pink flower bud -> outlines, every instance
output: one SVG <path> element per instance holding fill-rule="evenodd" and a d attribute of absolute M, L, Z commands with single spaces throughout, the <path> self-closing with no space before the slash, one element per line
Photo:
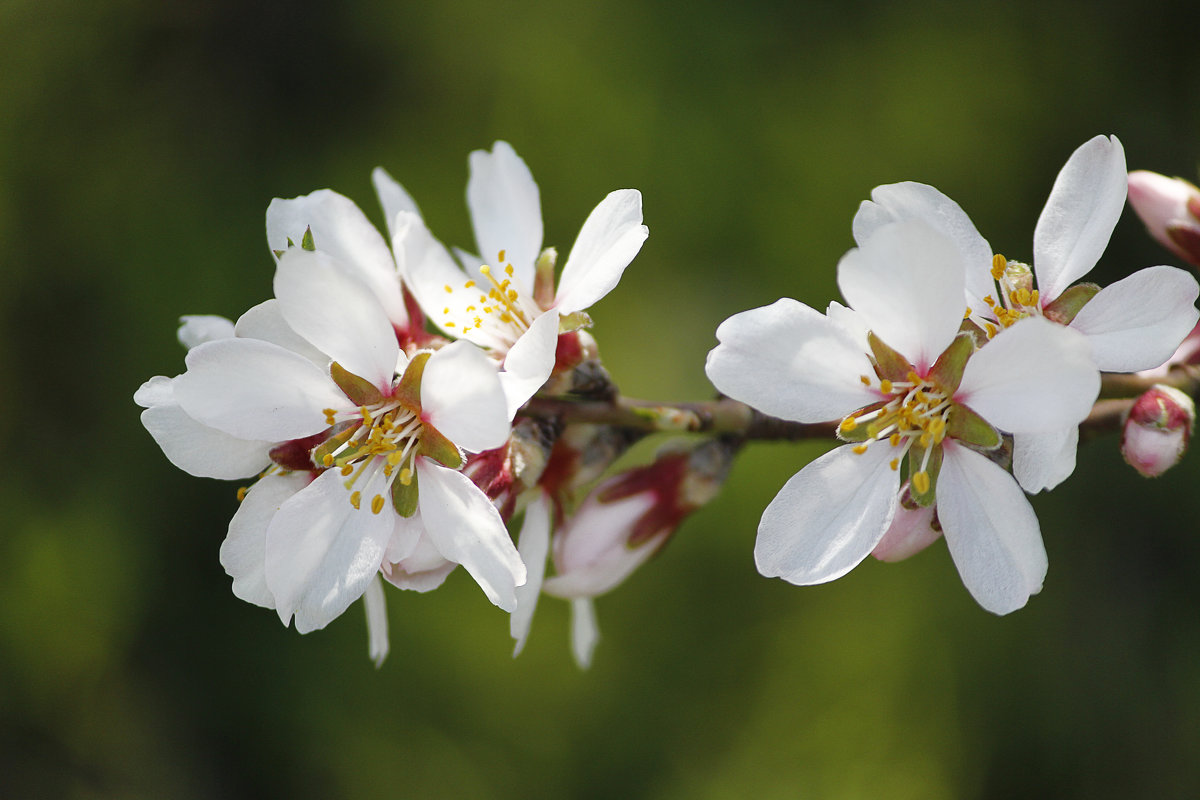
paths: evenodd
<path fill-rule="evenodd" d="M 1191 398 L 1179 390 L 1163 385 L 1156 385 L 1137 399 L 1130 411 L 1124 426 L 1121 445 L 1122 455 L 1129 464 L 1145 477 L 1157 477 L 1178 462 L 1188 447 L 1195 416 L 1195 406 Z"/>
<path fill-rule="evenodd" d="M 942 536 L 942 531 L 936 519 L 934 506 L 921 507 L 912 497 L 909 485 L 906 481 L 901 491 L 900 504 L 889 528 L 871 553 L 876 559 L 886 562 L 896 562 L 906 559 L 927 547 Z"/>
<path fill-rule="evenodd" d="M 1186 180 L 1166 177 L 1150 171 L 1134 171 L 1128 175 L 1128 200 L 1152 236 L 1191 265 L 1200 267 L 1200 189 Z"/>

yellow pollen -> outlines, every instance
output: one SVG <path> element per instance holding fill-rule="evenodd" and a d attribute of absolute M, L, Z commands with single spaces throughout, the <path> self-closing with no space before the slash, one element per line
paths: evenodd
<path fill-rule="evenodd" d="M 331 453 L 326 453 L 322 458 L 322 462 L 323 466 L 327 467 L 332 467 L 334 463 L 334 459 Z"/>
<path fill-rule="evenodd" d="M 963 318 L 966 319 L 970 317 L 973 312 L 973 310 L 969 307 L 967 307 L 964 313 Z"/>
<path fill-rule="evenodd" d="M 505 273 L 511 277 L 514 273 L 513 265 L 509 264 L 505 266 Z"/>
<path fill-rule="evenodd" d="M 474 287 L 478 284 L 473 280 L 469 280 L 464 284 L 464 288 L 469 289 Z"/>
<path fill-rule="evenodd" d="M 891 381 L 887 379 L 883 379 L 880 383 L 880 391 L 886 394 L 891 394 L 893 390 L 893 385 Z"/>
<path fill-rule="evenodd" d="M 240 502 L 244 500 L 248 492 L 248 487 L 239 487 L 237 491 L 237 500 Z"/>
<path fill-rule="evenodd" d="M 379 514 L 382 510 L 384 506 L 384 499 L 381 495 L 377 495 L 372 499 L 371 506 L 371 510 L 373 514 Z"/>
<path fill-rule="evenodd" d="M 857 428 L 858 424 L 856 419 L 852 416 L 848 416 L 841 422 L 839 427 L 842 432 L 847 432 L 852 431 Z"/>
<path fill-rule="evenodd" d="M 1029 305 L 1033 305 L 1034 306 L 1038 305 L 1039 299 L 1039 291 L 1036 289 L 1032 291 Z"/>
<path fill-rule="evenodd" d="M 867 449 L 867 444 L 861 444 L 855 446 L 852 448 L 853 452 L 860 455 L 866 453 Z"/>
<path fill-rule="evenodd" d="M 899 467 L 899 459 L 893 459 L 888 463 L 892 471 L 898 471 Z"/>
<path fill-rule="evenodd" d="M 366 406 L 360 406 L 360 413 L 365 423 L 369 426 L 372 422 L 372 418 L 369 411 Z"/>
<path fill-rule="evenodd" d="M 922 379 L 920 377 L 915 371 L 910 370 L 907 374 L 907 380 L 915 384 L 919 385 L 922 383 Z"/>
<path fill-rule="evenodd" d="M 413 476 L 411 468 L 405 467 L 400 472 L 398 479 L 402 485 L 407 486 L 411 485 Z"/>
<path fill-rule="evenodd" d="M 444 290 L 448 293 L 452 293 L 453 291 L 452 287 L 450 285 L 446 284 L 445 286 L 444 284 Z"/>
<path fill-rule="evenodd" d="M 498 253 L 498 262 L 502 262 L 506 261 L 506 250 L 501 249 Z"/>
<path fill-rule="evenodd" d="M 353 473 L 354 469 L 352 465 L 346 464 L 341 467 L 340 471 L 343 476 L 348 476 Z"/>
<path fill-rule="evenodd" d="M 989 338 L 994 338 L 998 331 L 994 324 L 989 323 L 985 323 L 986 333 Z"/>
<path fill-rule="evenodd" d="M 889 438 L 889 442 L 891 446 L 895 447 L 900 445 L 901 441 L 901 435 L 898 433 L 893 433 Z"/>
<path fill-rule="evenodd" d="M 860 380 L 864 385 L 869 386 L 871 382 L 868 376 L 864 375 L 860 375 Z"/>
<path fill-rule="evenodd" d="M 360 509 L 361 496 L 361 492 L 355 490 L 350 496 L 350 503 L 356 510 Z"/>
<path fill-rule="evenodd" d="M 1007 259 L 998 253 L 993 256 L 993 263 L 991 273 L 993 278 L 997 280 L 1001 280 L 1007 265 Z"/>
<path fill-rule="evenodd" d="M 452 321 L 448 321 L 444 323 L 445 327 L 452 328 L 452 327 L 456 327 L 456 324 Z"/>
<path fill-rule="evenodd" d="M 444 315 L 448 315 L 450 312 L 450 308 L 448 307 L 444 307 L 443 312 Z"/>
<path fill-rule="evenodd" d="M 913 474 L 911 480 L 912 485 L 918 494 L 925 494 L 929 491 L 930 485 L 930 479 L 928 473 L 924 471 L 920 471 Z"/>

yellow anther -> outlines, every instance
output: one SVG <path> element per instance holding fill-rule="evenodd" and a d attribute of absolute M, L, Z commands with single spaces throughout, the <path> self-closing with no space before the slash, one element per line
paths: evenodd
<path fill-rule="evenodd" d="M 513 322 L 513 317 L 507 312 L 503 312 L 500 317 L 501 322 L 508 323 Z"/>
<path fill-rule="evenodd" d="M 352 474 L 354 470 L 353 466 L 350 464 L 346 464 L 341 467 L 340 471 L 342 476 L 348 476 Z"/>
<path fill-rule="evenodd" d="M 505 273 L 511 277 L 514 273 L 513 265 L 509 264 L 505 266 Z"/>
<path fill-rule="evenodd" d="M 502 262 L 506 261 L 506 250 L 503 249 L 498 252 L 498 262 Z M 508 268 L 511 269 L 511 267 Z"/>
<path fill-rule="evenodd" d="M 906 375 L 907 380 L 915 385 L 919 385 L 923 383 L 923 382 L 919 375 L 915 371 L 911 370 Z"/>
<path fill-rule="evenodd" d="M 888 463 L 892 471 L 898 471 L 899 467 L 899 459 L 893 459 Z"/>
<path fill-rule="evenodd" d="M 931 436 L 927 433 L 922 433 L 919 438 L 919 443 L 922 448 L 928 448 L 931 443 Z"/>
<path fill-rule="evenodd" d="M 889 438 L 889 442 L 891 446 L 896 447 L 900 445 L 902 437 L 899 433 L 893 433 Z"/>
<path fill-rule="evenodd" d="M 474 311 L 478 308 L 474 305 L 470 305 L 465 308 L 465 312 L 469 313 Z"/>
<path fill-rule="evenodd" d="M 477 316 L 473 318 L 473 322 L 476 327 L 481 327 L 482 323 L 481 317 Z"/>
<path fill-rule="evenodd" d="M 883 379 L 880 383 L 880 391 L 886 394 L 891 394 L 893 390 L 893 383 L 887 379 Z"/>
<path fill-rule="evenodd" d="M 350 503 L 356 510 L 360 508 L 361 496 L 361 492 L 355 490 L 350 496 Z"/>
<path fill-rule="evenodd" d="M 382 495 L 377 495 L 372 499 L 371 506 L 371 510 L 373 514 L 379 514 L 382 510 L 384 506 L 384 499 Z"/>
<path fill-rule="evenodd" d="M 839 429 L 843 432 L 849 432 L 855 430 L 858 426 L 856 418 L 852 416 L 848 416 L 840 422 Z"/>
<path fill-rule="evenodd" d="M 326 453 L 322 458 L 322 464 L 327 468 L 332 467 L 334 463 L 334 459 L 332 454 Z"/>
<path fill-rule="evenodd" d="M 509 289 L 507 293 L 508 299 L 511 301 L 516 301 L 518 297 L 518 294 L 516 290 Z"/>
<path fill-rule="evenodd" d="M 450 285 L 446 284 L 445 286 L 444 284 L 444 290 L 448 293 L 452 293 L 453 289 Z"/>
<path fill-rule="evenodd" d="M 970 317 L 973 312 L 973 310 L 969 307 L 967 307 L 964 313 L 963 318 L 964 319 L 966 319 Z"/>
<path fill-rule="evenodd" d="M 445 327 L 451 328 L 456 327 L 456 324 L 452 321 L 448 321 L 444 323 Z"/>
<path fill-rule="evenodd" d="M 864 375 L 860 375 L 860 380 L 864 385 L 869 386 L 871 382 L 868 376 Z"/>
<path fill-rule="evenodd" d="M 237 500 L 240 502 L 244 500 L 248 492 L 248 487 L 239 487 L 237 491 Z"/>
<path fill-rule="evenodd" d="M 360 406 L 360 413 L 365 423 L 369 425 L 373 422 L 372 417 L 367 407 L 365 406 Z"/>
<path fill-rule="evenodd" d="M 1007 266 L 1007 259 L 998 253 L 993 256 L 993 263 L 991 273 L 993 278 L 997 280 L 1001 279 Z"/>
<path fill-rule="evenodd" d="M 472 288 L 476 286 L 476 282 L 473 280 L 469 280 L 464 284 L 464 288 L 468 289 Z"/>
<path fill-rule="evenodd" d="M 1039 302 L 1039 291 L 1035 289 L 1031 294 L 1029 305 L 1033 306 L 1037 306 Z"/>
<path fill-rule="evenodd" d="M 985 323 L 985 327 L 988 338 L 994 338 L 998 332 L 996 326 L 990 323 Z"/>
<path fill-rule="evenodd" d="M 864 444 L 857 445 L 852 448 L 853 452 L 860 455 L 865 454 L 867 450 L 867 446 L 864 442 Z"/>
<path fill-rule="evenodd" d="M 918 494 L 927 494 L 930 488 L 930 479 L 928 473 L 924 471 L 920 471 L 913 474 L 911 478 L 911 484 Z"/>
<path fill-rule="evenodd" d="M 398 479 L 402 485 L 407 486 L 411 485 L 413 476 L 411 468 L 405 467 L 400 472 Z"/>
<path fill-rule="evenodd" d="M 443 312 L 444 315 L 448 315 L 450 312 L 450 308 L 448 307 L 444 307 Z"/>

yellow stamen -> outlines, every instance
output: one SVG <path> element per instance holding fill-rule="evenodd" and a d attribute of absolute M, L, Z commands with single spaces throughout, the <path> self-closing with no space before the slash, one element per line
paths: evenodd
<path fill-rule="evenodd" d="M 993 263 L 991 273 L 994 279 L 999 280 L 1002 278 L 1007 265 L 1007 259 L 998 253 L 993 256 Z"/>
<path fill-rule="evenodd" d="M 248 487 L 239 487 L 237 491 L 237 500 L 240 502 L 244 500 L 248 492 Z"/>
<path fill-rule="evenodd" d="M 858 426 L 857 420 L 852 416 L 848 416 L 840 423 L 839 428 L 843 433 L 855 430 Z"/>
<path fill-rule="evenodd" d="M 929 491 L 930 485 L 930 479 L 928 473 L 924 471 L 920 471 L 913 474 L 911 478 L 912 485 L 918 494 L 925 494 Z"/>
<path fill-rule="evenodd" d="M 860 455 L 866 453 L 867 449 L 867 444 L 861 444 L 855 446 L 852 448 L 853 452 Z"/>
<path fill-rule="evenodd" d="M 371 510 L 373 514 L 379 514 L 382 510 L 384 506 L 384 499 L 382 495 L 377 495 L 372 499 L 371 506 Z"/>
<path fill-rule="evenodd" d="M 360 509 L 361 496 L 361 492 L 355 490 L 350 496 L 350 503 L 356 510 Z"/>
<path fill-rule="evenodd" d="M 880 383 L 880 391 L 886 394 L 891 394 L 893 390 L 893 385 L 891 381 L 887 379 L 883 379 Z"/>

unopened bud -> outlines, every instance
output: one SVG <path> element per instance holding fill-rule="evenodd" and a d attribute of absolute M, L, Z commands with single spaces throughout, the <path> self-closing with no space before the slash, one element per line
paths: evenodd
<path fill-rule="evenodd" d="M 942 532 L 935 515 L 935 506 L 920 506 L 913 497 L 907 481 L 901 490 L 900 501 L 896 513 L 889 528 L 871 553 L 876 559 L 886 562 L 897 562 L 908 558 L 924 549 L 941 537 Z"/>
<path fill-rule="evenodd" d="M 1191 265 L 1200 267 L 1200 188 L 1183 179 L 1171 178 L 1149 171 L 1134 171 L 1128 175 L 1128 200 L 1152 236 Z"/>
<path fill-rule="evenodd" d="M 1147 391 L 1136 400 L 1124 424 L 1121 446 L 1122 455 L 1129 464 L 1145 477 L 1156 477 L 1177 463 L 1182 457 L 1189 443 L 1195 416 L 1194 402 L 1188 395 L 1176 389 L 1160 384 Z"/>

